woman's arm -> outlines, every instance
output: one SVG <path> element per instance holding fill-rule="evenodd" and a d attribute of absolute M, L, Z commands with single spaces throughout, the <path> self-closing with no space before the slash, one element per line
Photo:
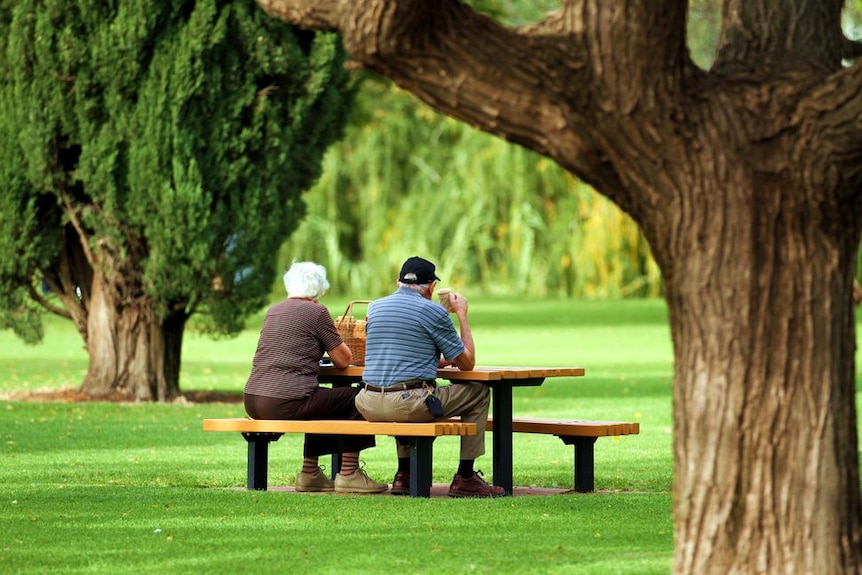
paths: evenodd
<path fill-rule="evenodd" d="M 334 366 L 338 368 L 344 368 L 350 365 L 352 359 L 352 353 L 348 346 L 344 342 L 327 352 L 332 360 Z"/>

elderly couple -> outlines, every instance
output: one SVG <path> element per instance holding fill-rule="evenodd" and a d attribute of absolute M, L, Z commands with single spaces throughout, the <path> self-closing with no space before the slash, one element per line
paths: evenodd
<path fill-rule="evenodd" d="M 452 497 L 495 497 L 505 495 L 504 488 L 487 484 L 474 469 L 474 459 L 484 454 L 484 434 L 489 408 L 489 390 L 482 383 L 461 383 L 436 387 L 437 367 L 453 365 L 467 371 L 475 365 L 475 348 L 467 317 L 467 299 L 453 292 L 449 303 L 460 324 L 460 338 L 447 311 L 431 299 L 438 277 L 433 263 L 417 256 L 409 258 L 402 267 L 395 292 L 368 305 L 366 357 L 362 388 L 328 388 L 317 385 L 319 361 L 326 350 L 336 367 L 346 367 L 352 360 L 351 352 L 340 336 L 327 309 L 317 301 L 329 287 L 324 267 L 311 262 L 294 263 L 284 277 L 287 299 L 271 307 L 266 314 L 245 393 L 245 410 L 254 419 L 363 419 L 378 421 L 420 422 L 433 420 L 425 399 L 432 392 L 442 403 L 442 417 L 458 416 L 477 425 L 478 435 L 461 437 L 460 464 L 447 493 Z M 409 446 L 397 444 L 398 468 L 391 486 L 372 480 L 359 465 L 359 451 L 375 445 L 374 436 L 349 436 L 305 435 L 302 469 L 295 481 L 296 491 L 332 491 L 346 493 L 381 493 L 389 489 L 393 495 L 409 495 Z M 341 470 L 331 482 L 317 464 L 319 456 L 337 452 L 341 440 L 343 448 Z"/>

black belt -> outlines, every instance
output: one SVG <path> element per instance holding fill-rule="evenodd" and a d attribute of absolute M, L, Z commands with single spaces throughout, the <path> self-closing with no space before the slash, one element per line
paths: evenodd
<path fill-rule="evenodd" d="M 427 386 L 434 388 L 436 388 L 436 379 L 430 379 L 425 380 L 419 379 L 414 379 L 395 383 L 389 386 L 377 386 L 363 382 L 364 389 L 376 392 L 392 392 L 423 388 Z"/>

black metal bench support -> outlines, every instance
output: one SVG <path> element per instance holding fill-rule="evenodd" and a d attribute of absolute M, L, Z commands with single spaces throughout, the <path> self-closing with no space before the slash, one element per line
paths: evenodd
<path fill-rule="evenodd" d="M 433 459 L 433 442 L 436 437 L 408 437 L 400 436 L 395 439 L 400 445 L 410 445 L 410 483 L 409 488 L 411 497 L 430 497 L 430 491 L 432 479 Z"/>
<path fill-rule="evenodd" d="M 430 491 L 432 479 L 433 455 L 433 437 L 410 437 L 410 497 L 430 497 Z"/>
<path fill-rule="evenodd" d="M 434 437 L 398 437 L 399 442 L 410 445 L 410 497 L 430 497 L 433 463 L 433 445 Z M 242 435 L 248 443 L 247 490 L 267 490 L 268 456 L 269 443 L 277 440 L 284 434 L 278 433 L 250 432 L 243 432 Z M 333 467 L 340 466 L 340 454 L 333 454 Z"/>
<path fill-rule="evenodd" d="M 574 491 L 583 493 L 595 491 L 594 466 L 594 445 L 597 439 L 597 437 L 558 436 L 565 444 L 574 446 Z"/>
<path fill-rule="evenodd" d="M 283 434 L 277 433 L 243 432 L 242 435 L 248 443 L 247 490 L 267 490 L 268 448 L 270 442 L 278 440 Z"/>

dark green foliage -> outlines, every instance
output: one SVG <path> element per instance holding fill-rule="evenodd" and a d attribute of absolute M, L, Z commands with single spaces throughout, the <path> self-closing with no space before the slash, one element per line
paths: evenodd
<path fill-rule="evenodd" d="M 5 256 L 0 263 L 0 327 L 22 328 L 28 310 L 27 297 L 46 277 L 57 292 L 78 293 L 85 304 L 94 271 L 114 278 L 113 283 L 128 288 L 119 301 L 146 298 L 157 316 L 203 311 L 208 329 L 228 333 L 238 330 L 245 315 L 263 305 L 275 278 L 277 249 L 305 213 L 300 194 L 319 177 L 321 154 L 340 134 L 352 96 L 338 37 L 299 31 L 265 14 L 253 2 L 53 1 L 0 3 L 0 241 Z"/>

